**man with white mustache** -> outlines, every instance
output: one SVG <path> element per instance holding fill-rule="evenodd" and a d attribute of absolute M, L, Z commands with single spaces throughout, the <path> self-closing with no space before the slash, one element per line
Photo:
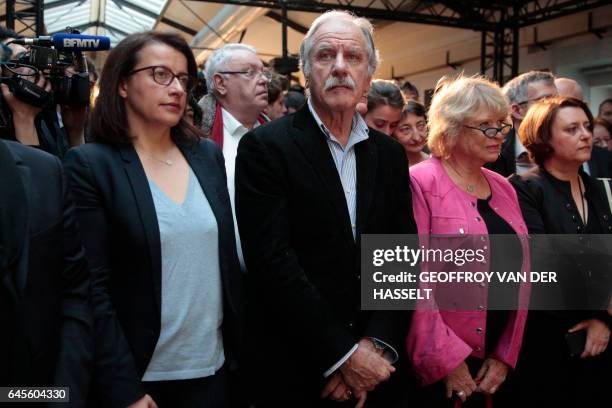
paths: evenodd
<path fill-rule="evenodd" d="M 399 405 L 408 383 L 399 381 L 396 371 L 411 316 L 410 312 L 363 311 L 360 305 L 360 256 L 361 234 L 417 233 L 412 211 L 407 162 L 401 145 L 387 136 L 367 127 L 355 106 L 367 92 L 378 61 L 371 23 L 345 12 L 331 11 L 316 18 L 299 48 L 302 68 L 310 94 L 307 104 L 297 112 L 253 130 L 240 141 L 236 163 L 236 210 L 250 286 L 249 297 L 249 336 L 252 392 L 257 407 L 333 407 L 354 399 L 353 406 L 390 407 Z"/>

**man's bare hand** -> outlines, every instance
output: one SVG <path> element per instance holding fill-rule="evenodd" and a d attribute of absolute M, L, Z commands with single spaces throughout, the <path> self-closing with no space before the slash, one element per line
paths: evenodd
<path fill-rule="evenodd" d="M 158 407 L 153 399 L 147 394 L 139 400 L 132 404 L 127 407 L 128 408 L 158 408 Z"/>
<path fill-rule="evenodd" d="M 356 393 L 355 392 L 355 397 L 357 400 L 357 404 L 355 408 L 363 408 L 365 404 L 367 397 L 367 392 L 365 391 L 360 391 Z"/>
<path fill-rule="evenodd" d="M 581 358 L 593 357 L 598 355 L 605 351 L 609 342 L 611 332 L 609 327 L 605 323 L 598 319 L 591 319 L 580 322 L 569 330 L 569 333 L 585 329 L 587 332 L 587 337 L 584 351 L 581 356 Z"/>
<path fill-rule="evenodd" d="M 321 398 L 329 398 L 335 401 L 344 401 L 348 400 L 352 396 L 352 392 L 349 388 L 344 381 L 340 372 L 336 371 L 330 376 L 328 381 L 321 393 Z"/>
<path fill-rule="evenodd" d="M 62 121 L 68 134 L 69 142 L 71 147 L 80 145 L 84 143 L 84 134 L 88 111 L 87 107 L 83 106 L 76 106 L 62 105 L 61 108 Z"/>
<path fill-rule="evenodd" d="M 391 374 L 395 372 L 395 368 L 385 359 L 375 352 L 369 339 L 362 339 L 358 344 L 358 348 L 344 364 L 340 368 L 344 381 L 356 394 L 361 391 L 371 391 L 380 383 L 389 379 Z"/>

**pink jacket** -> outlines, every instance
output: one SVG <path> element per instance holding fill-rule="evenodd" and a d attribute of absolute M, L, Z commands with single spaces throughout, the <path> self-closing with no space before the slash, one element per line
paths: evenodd
<path fill-rule="evenodd" d="M 456 295 L 458 291 L 464 299 L 474 300 L 477 304 L 469 310 L 439 310 L 429 304 L 418 304 L 413 316 L 407 340 L 407 350 L 417 376 L 424 385 L 432 384 L 444 378 L 470 355 L 484 359 L 485 355 L 487 284 L 483 283 L 446 284 L 447 291 L 450 286 Z M 437 234 L 472 235 L 486 244 L 488 240 L 487 227 L 477 210 L 476 199 L 456 186 L 447 174 L 440 161 L 432 158 L 410 168 L 413 208 L 419 234 Z M 522 272 L 530 271 L 529 249 L 527 239 L 527 229 L 522 216 L 515 191 L 509 182 L 498 174 L 483 168 L 483 172 L 492 190 L 492 197 L 489 204 L 498 215 L 511 225 L 519 237 L 523 251 Z M 519 310 L 512 312 L 508 323 L 494 351 L 494 357 L 514 368 L 520 351 L 526 318 L 530 289 L 529 284 L 522 284 L 519 291 Z M 465 269 L 474 271 L 488 270 L 488 261 L 484 265 L 487 269 Z M 439 284 L 437 290 L 445 290 Z"/>

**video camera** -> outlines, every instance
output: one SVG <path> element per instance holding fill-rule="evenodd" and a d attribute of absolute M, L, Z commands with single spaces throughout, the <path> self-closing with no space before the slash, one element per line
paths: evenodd
<path fill-rule="evenodd" d="M 33 38 L 24 38 L 11 40 L 7 44 L 18 44 L 30 47 L 29 51 L 23 54 L 19 58 L 1 62 L 2 73 L 0 77 L 0 83 L 5 83 L 16 98 L 20 99 L 30 105 L 42 108 L 51 108 L 56 105 L 89 106 L 90 92 L 89 74 L 84 51 L 100 51 L 110 49 L 110 38 L 102 36 L 84 35 L 68 27 L 65 33 L 59 33 L 52 36 L 44 36 Z M 12 128 L 12 120 L 10 111 L 5 103 L 0 103 L 0 128 Z M 37 85 L 41 72 L 50 82 L 53 91 L 49 92 Z M 76 71 L 67 76 L 66 70 L 70 67 L 77 67 Z"/>

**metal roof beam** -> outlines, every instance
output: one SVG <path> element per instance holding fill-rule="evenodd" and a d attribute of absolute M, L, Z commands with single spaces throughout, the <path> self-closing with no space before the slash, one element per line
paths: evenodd
<path fill-rule="evenodd" d="M 134 4 L 129 2 L 130 1 L 122 0 L 110 0 L 115 3 L 116 3 L 121 10 L 124 6 L 125 7 L 129 8 L 155 20 L 159 18 L 158 14 Z"/>
<path fill-rule="evenodd" d="M 95 22 L 91 22 L 77 26 L 72 28 L 76 29 L 82 32 L 92 27 L 101 27 L 109 30 L 117 34 L 119 34 L 125 36 L 131 35 L 128 33 L 104 22 L 100 22 L 94 21 Z"/>
<path fill-rule="evenodd" d="M 553 19 L 589 10 L 610 4 L 609 0 L 533 0 L 523 4 L 518 10 L 518 15 L 515 15 L 511 21 L 517 22 L 519 27 L 524 27 L 536 24 Z"/>
<path fill-rule="evenodd" d="M 72 28 L 79 31 L 80 32 L 82 32 L 88 29 L 88 28 L 97 26 L 99 25 L 94 22 L 88 22 L 88 23 L 77 26 L 71 27 Z M 56 33 L 57 32 L 53 32 L 48 34 L 52 34 L 51 35 Z"/>
<path fill-rule="evenodd" d="M 74 3 L 78 3 L 76 4 L 79 5 L 86 2 L 86 0 L 60 0 L 50 3 L 45 3 L 44 5 L 44 9 L 47 10 L 66 5 Z"/>
<path fill-rule="evenodd" d="M 160 23 L 162 23 L 168 25 L 181 31 L 192 36 L 195 36 L 198 32 L 198 31 L 184 25 L 173 20 L 164 17 L 160 19 Z"/>
<path fill-rule="evenodd" d="M 128 33 L 109 24 L 105 22 L 103 23 L 101 23 L 100 26 L 117 34 L 124 36 L 128 36 L 132 33 Z"/>
<path fill-rule="evenodd" d="M 306 34 L 308 30 L 309 29 L 300 24 L 288 18 L 287 21 L 287 26 L 298 32 L 302 34 Z M 282 15 L 274 11 L 269 11 L 266 13 L 266 17 L 268 17 L 280 23 L 282 23 Z"/>
<path fill-rule="evenodd" d="M 388 0 L 384 2 L 386 8 L 368 7 L 361 7 L 344 4 L 339 0 L 331 2 L 304 0 L 297 2 L 285 2 L 286 10 L 295 11 L 321 13 L 329 10 L 338 9 L 348 10 L 360 16 L 375 19 L 434 25 L 476 30 L 494 30 L 499 27 L 497 21 L 485 21 L 481 19 L 475 21 L 464 18 L 446 6 L 440 13 L 435 6 L 440 3 L 424 0 L 420 0 L 425 6 L 421 12 L 413 12 L 403 11 L 399 6 L 403 5 L 406 1 Z M 228 4 L 276 9 L 282 9 L 280 2 L 272 0 L 189 0 L 193 1 Z M 482 8 L 482 13 L 489 10 Z"/>

